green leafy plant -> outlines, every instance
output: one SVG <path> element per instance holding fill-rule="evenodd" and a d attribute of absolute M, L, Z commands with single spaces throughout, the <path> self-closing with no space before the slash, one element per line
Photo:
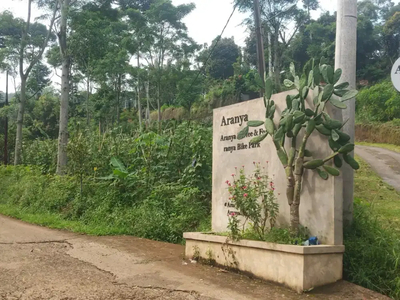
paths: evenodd
<path fill-rule="evenodd" d="M 374 208 L 364 200 L 355 198 L 354 201 L 354 218 L 351 226 L 346 227 L 344 231 L 344 242 L 346 249 L 344 256 L 344 279 L 350 281 L 367 288 L 389 296 L 393 299 L 400 299 L 400 270 L 399 266 L 400 258 L 400 241 L 396 232 L 394 232 L 392 227 L 384 226 Z"/>
<path fill-rule="evenodd" d="M 286 97 L 286 107 L 279 117 L 279 123 L 275 125 L 274 121 L 276 106 L 272 99 L 272 81 L 269 77 L 265 83 L 264 103 L 266 108 L 265 121 L 249 121 L 245 127 L 238 133 L 238 139 L 245 138 L 250 127 L 265 126 L 267 132 L 254 138 L 249 143 L 259 143 L 270 135 L 276 148 L 278 156 L 285 170 L 287 182 L 286 194 L 290 210 L 290 226 L 293 234 L 298 234 L 300 222 L 299 217 L 299 209 L 302 187 L 302 180 L 305 170 L 315 170 L 323 180 L 327 180 L 330 176 L 337 176 L 341 173 L 337 170 L 342 166 L 343 160 L 354 169 L 358 169 L 359 165 L 350 154 L 354 149 L 354 145 L 350 141 L 350 136 L 340 130 L 345 122 L 331 118 L 325 111 L 328 104 L 340 109 L 346 108 L 345 101 L 353 98 L 357 95 L 357 91 L 348 89 L 348 82 L 338 83 L 342 73 L 341 69 L 334 70 L 331 65 L 326 65 L 326 61 L 323 57 L 318 65 L 314 60 L 309 61 L 304 68 L 304 72 L 300 77 L 296 75 L 294 64 L 290 64 L 290 71 L 294 81 L 285 78 L 284 84 L 288 87 L 295 87 L 298 93 Z M 316 158 L 306 147 L 310 136 L 316 130 L 321 134 L 328 137 L 326 141 L 332 150 L 332 154 L 324 158 Z M 314 94 L 313 103 L 310 108 L 306 104 L 306 99 L 310 92 Z M 291 139 L 288 148 L 285 143 L 285 139 Z M 333 160 L 334 166 L 328 164 Z M 322 82 L 326 83 L 323 87 Z"/>
<path fill-rule="evenodd" d="M 241 239 L 242 233 L 240 229 L 240 221 L 237 214 L 234 212 L 233 212 L 229 214 L 228 219 L 228 225 L 227 227 L 229 231 L 229 236 L 233 241 L 237 241 Z"/>
<path fill-rule="evenodd" d="M 230 231 L 230 235 L 234 240 L 238 240 L 244 231 L 248 221 L 251 225 L 251 229 L 256 235 L 258 239 L 263 240 L 269 230 L 274 227 L 276 219 L 279 209 L 274 192 L 275 188 L 273 182 L 266 173 L 262 171 L 259 163 L 254 163 L 255 167 L 253 175 L 249 177 L 245 175 L 244 166 L 239 170 L 237 174 L 232 174 L 233 179 L 232 184 L 228 179 L 226 182 L 230 194 L 229 201 L 239 212 L 230 212 L 228 227 Z M 242 230 L 239 229 L 239 215 L 244 219 L 242 225 Z"/>

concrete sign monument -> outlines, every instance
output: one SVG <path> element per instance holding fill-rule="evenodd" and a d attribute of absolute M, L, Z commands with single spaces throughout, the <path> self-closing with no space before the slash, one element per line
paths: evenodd
<path fill-rule="evenodd" d="M 251 273 L 258 277 L 284 284 L 300 292 L 318 286 L 334 282 L 342 278 L 343 247 L 343 184 L 341 176 L 337 177 L 330 176 L 328 180 L 321 180 L 316 172 L 306 172 L 303 178 L 302 201 L 300 208 L 300 223 L 308 228 L 311 234 L 317 236 L 323 245 L 313 246 L 285 245 L 248 240 L 231 241 L 224 236 L 219 236 L 218 233 L 226 232 L 230 213 L 239 213 L 230 199 L 227 182 L 232 181 L 232 175 L 237 174 L 242 167 L 249 177 L 257 164 L 264 168 L 273 182 L 279 208 L 279 214 L 277 218 L 277 226 L 288 227 L 290 219 L 290 209 L 286 195 L 286 178 L 285 171 L 277 155 L 276 149 L 270 135 L 259 144 L 250 144 L 250 140 L 265 133 L 263 126 L 251 127 L 244 139 L 238 140 L 238 133 L 250 120 L 261 120 L 265 118 L 265 109 L 264 102 L 261 98 L 250 101 L 214 109 L 213 122 L 212 221 L 213 234 L 195 233 L 183 233 L 186 240 L 185 256 L 189 258 L 202 258 L 227 267 Z M 333 152 L 326 141 L 327 137 L 315 132 L 308 139 L 307 149 L 315 153 L 316 157 L 325 157 Z M 279 117 L 286 106 L 286 96 L 292 92 L 286 92 L 271 96 L 276 106 L 275 123 L 279 123 Z M 306 99 L 309 107 L 311 102 L 311 95 Z"/>
<path fill-rule="evenodd" d="M 248 176 L 254 169 L 254 162 L 259 163 L 265 168 L 269 176 L 274 182 L 279 205 L 279 214 L 277 221 L 279 225 L 285 226 L 289 225 L 290 211 L 286 196 L 286 180 L 285 171 L 276 153 L 275 147 L 270 136 L 258 144 L 249 144 L 250 140 L 254 137 L 264 133 L 264 126 L 251 129 L 245 139 L 237 140 L 237 134 L 246 124 L 248 120 L 264 120 L 265 110 L 262 98 L 249 102 L 245 102 L 225 107 L 214 109 L 213 128 L 213 171 L 212 204 L 212 229 L 216 232 L 223 232 L 227 230 L 228 214 L 235 211 L 230 202 L 226 181 L 232 179 L 232 173 L 244 166 Z M 342 245 L 342 205 L 341 178 L 331 178 L 327 181 L 321 180 L 316 172 L 306 172 L 304 179 L 302 195 L 303 202 L 300 207 L 300 220 L 302 225 L 307 227 L 313 235 L 317 236 L 322 243 L 333 245 Z M 326 157 L 332 152 L 327 143 L 323 141 L 326 137 L 314 131 L 309 141 L 308 149 L 317 155 L 315 157 Z M 277 105 L 276 124 L 281 111 L 286 105 L 287 92 L 274 95 L 273 99 Z"/>
<path fill-rule="evenodd" d="M 400 58 L 398 59 L 397 59 L 392 68 L 391 73 L 391 79 L 394 86 L 396 90 L 398 90 L 400 93 Z"/>

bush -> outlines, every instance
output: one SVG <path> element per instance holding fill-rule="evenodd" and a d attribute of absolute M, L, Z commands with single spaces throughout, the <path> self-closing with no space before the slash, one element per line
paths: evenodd
<path fill-rule="evenodd" d="M 43 174 L 50 174 L 56 172 L 57 154 L 57 140 L 45 139 L 47 140 L 40 140 L 38 139 L 27 143 L 24 145 L 23 160 L 26 165 L 34 165 L 38 166 Z"/>
<path fill-rule="evenodd" d="M 261 168 L 260 163 L 254 163 L 255 167 L 251 176 L 245 176 L 244 166 L 237 171 L 236 169 L 236 174 L 232 174 L 232 184 L 228 179 L 226 182 L 230 194 L 229 201 L 238 211 L 229 212 L 229 221 L 228 228 L 230 231 L 230 237 L 234 240 L 239 240 L 244 233 L 240 228 L 239 216 L 243 222 L 243 231 L 248 220 L 251 229 L 255 234 L 259 240 L 264 240 L 266 235 L 274 228 L 279 208 L 278 204 L 276 200 L 274 184 L 272 180 Z"/>
<path fill-rule="evenodd" d="M 356 199 L 354 205 L 354 219 L 351 227 L 345 227 L 344 238 L 344 242 L 346 249 L 344 256 L 344 275 L 345 279 L 365 287 L 387 295 L 395 299 L 400 299 L 400 241 L 398 236 L 389 228 L 383 228 L 374 214 L 372 208 L 358 199 Z"/>
<path fill-rule="evenodd" d="M 64 220 L 79 222 L 91 229 L 90 233 L 113 234 L 128 234 L 176 243 L 181 242 L 183 232 L 209 227 L 209 218 L 211 206 L 211 128 L 194 122 L 178 124 L 170 121 L 161 135 L 151 131 L 140 134 L 139 132 L 123 133 L 117 129 L 101 134 L 79 129 L 72 131 L 68 148 L 69 159 L 68 176 L 61 177 L 53 175 L 56 167 L 56 140 L 37 140 L 27 146 L 25 154 L 26 161 L 33 166 L 0 167 L 0 184 L 1 204 L 15 207 L 34 214 L 53 214 Z"/>
<path fill-rule="evenodd" d="M 183 231 L 196 231 L 200 226 L 204 228 L 204 223 L 209 220 L 210 210 L 210 202 L 204 200 L 202 193 L 198 188 L 186 186 L 180 183 L 176 183 L 157 186 L 153 189 L 148 197 L 136 204 L 126 203 L 124 196 L 116 185 L 111 185 L 106 182 L 98 182 L 85 178 L 82 194 L 78 178 L 65 176 L 42 175 L 40 169 L 28 167 L 9 167 L 0 167 L 0 192 L 2 196 L 0 204 L 11 206 L 38 216 L 52 214 L 64 220 L 78 221 L 83 225 L 87 225 L 91 233 L 106 234 L 129 234 L 141 237 L 176 243 L 182 242 Z"/>
<path fill-rule="evenodd" d="M 389 121 L 395 118 L 400 118 L 400 95 L 394 88 L 390 81 L 384 81 L 380 83 L 363 89 L 359 93 L 356 99 L 356 103 L 357 117 L 360 121 Z"/>

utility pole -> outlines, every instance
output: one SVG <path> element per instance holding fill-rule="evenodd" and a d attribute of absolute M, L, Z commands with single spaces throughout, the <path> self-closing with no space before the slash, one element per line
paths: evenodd
<path fill-rule="evenodd" d="M 349 82 L 349 89 L 356 89 L 356 60 L 357 38 L 357 0 L 338 0 L 337 5 L 336 41 L 335 58 L 335 69 L 342 68 L 342 73 L 341 82 Z M 351 223 L 353 216 L 353 203 L 354 181 L 354 171 L 348 164 L 343 164 L 343 193 L 343 222 L 347 224 Z M 342 130 L 351 137 L 351 142 L 354 142 L 355 132 L 355 98 L 346 102 L 347 108 L 342 110 L 343 121 L 347 121 Z"/>
<path fill-rule="evenodd" d="M 259 0 L 254 0 L 254 17 L 256 33 L 257 47 L 257 64 L 260 77 L 264 84 L 265 78 L 265 62 L 264 53 L 263 40 L 262 33 L 261 20 L 261 16 Z M 260 93 L 262 97 L 263 95 L 263 88 L 261 92 Z"/>
<path fill-rule="evenodd" d="M 7 165 L 8 163 L 8 118 L 9 117 L 5 116 L 4 130 L 4 165 Z M 6 86 L 5 103 L 5 107 L 8 106 L 8 77 L 9 73 L 7 69 L 6 74 Z"/>

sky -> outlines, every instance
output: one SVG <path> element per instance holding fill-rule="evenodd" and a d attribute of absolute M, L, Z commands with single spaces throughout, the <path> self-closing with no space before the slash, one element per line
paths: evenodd
<path fill-rule="evenodd" d="M 184 19 L 189 31 L 190 36 L 195 39 L 198 43 L 202 44 L 206 43 L 210 44 L 213 39 L 219 35 L 233 10 L 232 0 L 171 0 L 176 5 L 189 3 L 193 3 L 196 5 L 196 9 Z M 225 37 L 234 37 L 236 43 L 242 46 L 247 35 L 245 27 L 240 25 L 245 18 L 249 15 L 236 11 L 231 20 L 224 34 Z M 26 19 L 27 10 L 26 6 L 27 0 L 0 0 L 0 11 L 7 10 L 12 11 L 14 15 Z M 320 0 L 320 3 L 322 10 L 328 10 L 332 12 L 336 10 L 336 1 L 328 0 Z M 39 16 L 40 12 L 35 9 L 33 13 L 33 17 Z M 314 17 L 318 16 L 321 10 L 314 13 Z"/>
<path fill-rule="evenodd" d="M 201 44 L 207 43 L 210 44 L 214 38 L 220 34 L 233 9 L 232 0 L 171 0 L 176 5 L 194 2 L 197 8 L 183 20 L 188 28 L 190 36 L 197 42 Z M 225 31 L 223 37 L 234 37 L 236 43 L 241 46 L 244 46 L 246 36 L 248 35 L 245 26 L 241 26 L 242 21 L 250 15 L 236 11 Z M 27 9 L 27 0 L 0 0 L 0 11 L 9 10 L 16 16 L 26 19 Z M 337 0 L 320 0 L 320 9 L 312 14 L 312 18 L 316 18 L 321 12 L 326 11 L 334 12 L 336 9 L 336 4 Z M 4 90 L 5 83 L 5 78 L 4 74 L 0 74 L 0 90 Z M 41 14 L 36 8 L 33 12 L 32 17 L 35 18 Z"/>

